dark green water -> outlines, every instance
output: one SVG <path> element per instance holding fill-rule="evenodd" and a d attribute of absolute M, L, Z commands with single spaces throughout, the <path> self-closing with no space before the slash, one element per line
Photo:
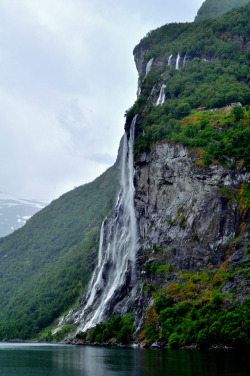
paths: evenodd
<path fill-rule="evenodd" d="M 82 376 L 163 376 L 244 376 L 249 375 L 248 362 L 247 354 L 237 353 L 214 353 L 161 350 L 147 350 L 99 347 L 81 347 L 52 345 L 28 344 L 12 344 L 0 343 L 0 376 L 73 376 L 77 375 Z"/>

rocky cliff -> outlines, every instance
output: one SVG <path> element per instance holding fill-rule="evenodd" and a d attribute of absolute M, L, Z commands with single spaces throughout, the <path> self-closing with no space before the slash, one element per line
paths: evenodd
<path fill-rule="evenodd" d="M 250 181 L 250 173 L 240 163 L 236 169 L 223 167 L 218 164 L 208 166 L 200 165 L 200 152 L 172 142 L 162 142 L 156 144 L 151 152 L 142 154 L 135 162 L 135 172 L 134 179 L 135 193 L 134 204 L 137 221 L 140 247 L 137 252 L 137 280 L 134 286 L 126 284 L 116 292 L 109 307 L 113 308 L 106 313 L 105 320 L 109 319 L 113 313 L 123 316 L 128 313 L 134 314 L 136 330 L 133 338 L 139 340 L 142 347 L 161 347 L 166 345 L 166 339 L 161 333 L 162 329 L 158 322 L 158 317 L 155 311 L 157 296 L 169 296 L 177 306 L 187 302 L 210 301 L 213 292 L 223 294 L 225 307 L 229 307 L 236 302 L 243 303 L 249 294 L 248 263 L 249 257 L 247 252 L 249 215 L 246 209 L 244 196 L 231 196 L 236 192 L 242 192 L 242 188 Z M 81 307 L 77 309 L 68 316 L 67 323 L 73 323 L 75 318 L 79 318 L 79 313 L 84 307 L 84 299 Z M 155 332 L 147 334 L 147 328 L 153 326 Z M 139 119 L 138 127 L 142 127 Z M 81 320 L 76 320 L 81 326 Z"/>
<path fill-rule="evenodd" d="M 249 182 L 250 174 L 242 167 L 238 171 L 217 165 L 212 165 L 208 167 L 196 165 L 200 158 L 198 153 L 191 151 L 179 144 L 169 143 L 159 143 L 154 148 L 150 154 L 143 153 L 136 162 L 135 185 L 136 189 L 135 204 L 137 218 L 139 225 L 140 238 L 143 242 L 144 250 L 154 247 L 159 247 L 166 251 L 162 261 L 166 264 L 171 264 L 183 270 L 191 270 L 203 268 L 210 264 L 216 267 L 231 259 L 234 249 L 228 249 L 228 242 L 241 234 L 244 221 L 248 219 L 244 217 L 244 212 L 238 204 L 229 198 L 223 189 L 230 190 L 240 190 L 242 184 Z M 239 259 L 243 257 L 243 251 L 237 251 Z M 157 254 L 153 249 L 151 255 Z"/>
<path fill-rule="evenodd" d="M 200 270 L 209 270 L 239 268 L 247 264 L 248 257 L 246 253 L 248 239 L 246 228 L 249 218 L 241 203 L 234 201 L 227 193 L 240 190 L 244 183 L 249 182 L 250 174 L 243 168 L 236 170 L 224 168 L 218 165 L 212 165 L 208 167 L 196 165 L 200 158 L 199 154 L 180 145 L 171 143 L 158 143 L 150 154 L 144 154 L 136 161 L 135 188 L 136 186 L 135 205 L 138 222 L 144 262 L 141 274 L 145 289 L 143 291 L 142 306 L 146 304 L 148 309 L 152 302 L 149 297 L 151 290 L 158 292 L 168 290 L 177 280 L 183 284 L 187 281 L 183 276 L 184 271 L 198 274 Z M 223 285 L 222 292 L 234 292 L 236 299 L 243 301 L 249 295 L 249 284 L 246 279 L 241 273 L 232 278 Z M 204 293 L 204 289 L 198 289 L 197 294 Z M 178 301 L 178 292 L 172 296 Z M 150 285 L 150 292 L 146 289 Z"/>
<path fill-rule="evenodd" d="M 231 320 L 227 315 L 228 310 L 243 307 L 237 318 L 245 315 L 245 301 L 249 293 L 248 275 L 249 205 L 249 113 L 247 107 L 237 106 L 235 113 L 224 107 L 229 99 L 241 100 L 244 106 L 248 103 L 249 89 L 246 74 L 246 60 L 248 52 L 248 38 L 245 33 L 245 16 L 249 10 L 249 5 L 241 13 L 233 12 L 229 22 L 226 18 L 206 23 L 205 28 L 200 23 L 167 25 L 151 33 L 141 41 L 134 51 L 135 61 L 139 76 L 138 99 L 126 114 L 124 154 L 121 190 L 117 201 L 118 205 L 104 224 L 104 233 L 100 239 L 99 261 L 89 289 L 80 301 L 80 305 L 59 323 L 76 325 L 79 338 L 83 338 L 79 332 L 87 330 L 90 342 L 107 342 L 116 336 L 123 343 L 130 341 L 135 327 L 134 339 L 147 346 L 158 340 L 170 346 L 185 344 L 198 344 L 225 343 L 223 335 L 230 344 L 246 344 L 244 328 L 234 321 L 239 333 L 230 338 L 229 333 L 234 332 L 233 328 L 223 328 L 224 332 L 209 333 L 209 326 L 221 326 L 216 322 L 207 320 L 202 322 L 204 311 L 216 310 L 222 323 Z M 236 18 L 242 24 L 236 38 L 234 23 Z M 135 242 L 127 242 L 133 232 Z M 95 329 L 90 329 L 89 322 L 96 324 Z M 125 318 L 112 318 L 114 313 Z M 127 318 L 126 314 L 133 314 L 133 319 Z M 118 285 L 116 276 L 118 271 L 120 277 Z M 99 323 L 108 320 L 107 324 Z"/>
<path fill-rule="evenodd" d="M 230 167 L 215 162 L 205 166 L 202 162 L 202 149 L 185 146 L 179 143 L 159 141 L 148 151 L 137 155 L 135 163 L 135 207 L 140 237 L 141 276 L 140 281 L 142 287 L 136 310 L 137 335 L 147 346 L 151 334 L 145 335 L 145 331 L 152 325 L 161 332 L 153 305 L 157 294 L 171 296 L 175 302 L 191 301 L 198 297 L 205 300 L 214 290 L 228 296 L 223 302 L 229 307 L 235 301 L 242 303 L 249 295 L 250 290 L 248 269 L 249 261 L 249 192 L 245 195 L 244 190 L 249 190 L 250 174 L 241 161 Z M 179 69 L 195 58 L 208 63 L 217 61 L 215 56 L 190 55 L 165 57 L 161 55 L 152 61 L 150 68 L 161 73 L 164 66 L 170 66 Z M 134 49 L 135 61 L 139 76 L 138 86 L 144 85 L 151 50 L 150 43 L 143 42 Z M 151 91 L 144 108 L 145 115 L 150 104 L 157 107 L 156 99 L 161 87 L 163 74 Z M 137 137 L 146 137 L 143 115 L 137 119 Z M 199 278 L 204 273 L 209 275 L 205 283 Z M 242 50 L 246 48 L 247 41 L 241 37 Z M 139 94 L 144 94 L 140 89 Z M 228 273 L 223 276 L 223 271 Z"/>

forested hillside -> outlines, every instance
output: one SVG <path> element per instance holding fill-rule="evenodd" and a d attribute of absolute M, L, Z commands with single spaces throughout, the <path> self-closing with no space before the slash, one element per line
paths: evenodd
<path fill-rule="evenodd" d="M 198 12 L 195 21 L 202 21 L 208 18 L 216 18 L 222 15 L 233 8 L 246 4 L 250 1 L 248 0 L 205 0 Z"/>
<path fill-rule="evenodd" d="M 28 338 L 36 336 L 38 332 L 49 324 L 63 312 L 76 302 L 88 282 L 96 260 L 101 222 L 110 210 L 118 188 L 119 176 L 119 162 L 118 162 L 93 182 L 77 188 L 56 200 L 29 220 L 25 226 L 7 237 L 0 239 L 0 338 Z"/>

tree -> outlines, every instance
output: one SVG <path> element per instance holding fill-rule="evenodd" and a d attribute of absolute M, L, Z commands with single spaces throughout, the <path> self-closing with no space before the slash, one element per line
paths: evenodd
<path fill-rule="evenodd" d="M 181 118 L 186 116 L 190 114 L 191 110 L 191 108 L 189 104 L 190 103 L 182 103 L 177 107 L 176 112 L 176 117 L 180 119 Z"/>
<path fill-rule="evenodd" d="M 235 106 L 232 110 L 232 115 L 233 115 L 236 122 L 237 122 L 244 118 L 245 110 L 243 107 L 239 106 Z"/>

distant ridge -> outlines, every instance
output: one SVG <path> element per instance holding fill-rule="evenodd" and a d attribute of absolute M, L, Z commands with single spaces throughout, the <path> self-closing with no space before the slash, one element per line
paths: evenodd
<path fill-rule="evenodd" d="M 222 15 L 228 11 L 236 7 L 238 7 L 246 4 L 250 1 L 248 0 L 205 0 L 202 5 L 198 11 L 196 16 L 195 21 L 200 21 L 211 18 L 216 18 Z"/>

